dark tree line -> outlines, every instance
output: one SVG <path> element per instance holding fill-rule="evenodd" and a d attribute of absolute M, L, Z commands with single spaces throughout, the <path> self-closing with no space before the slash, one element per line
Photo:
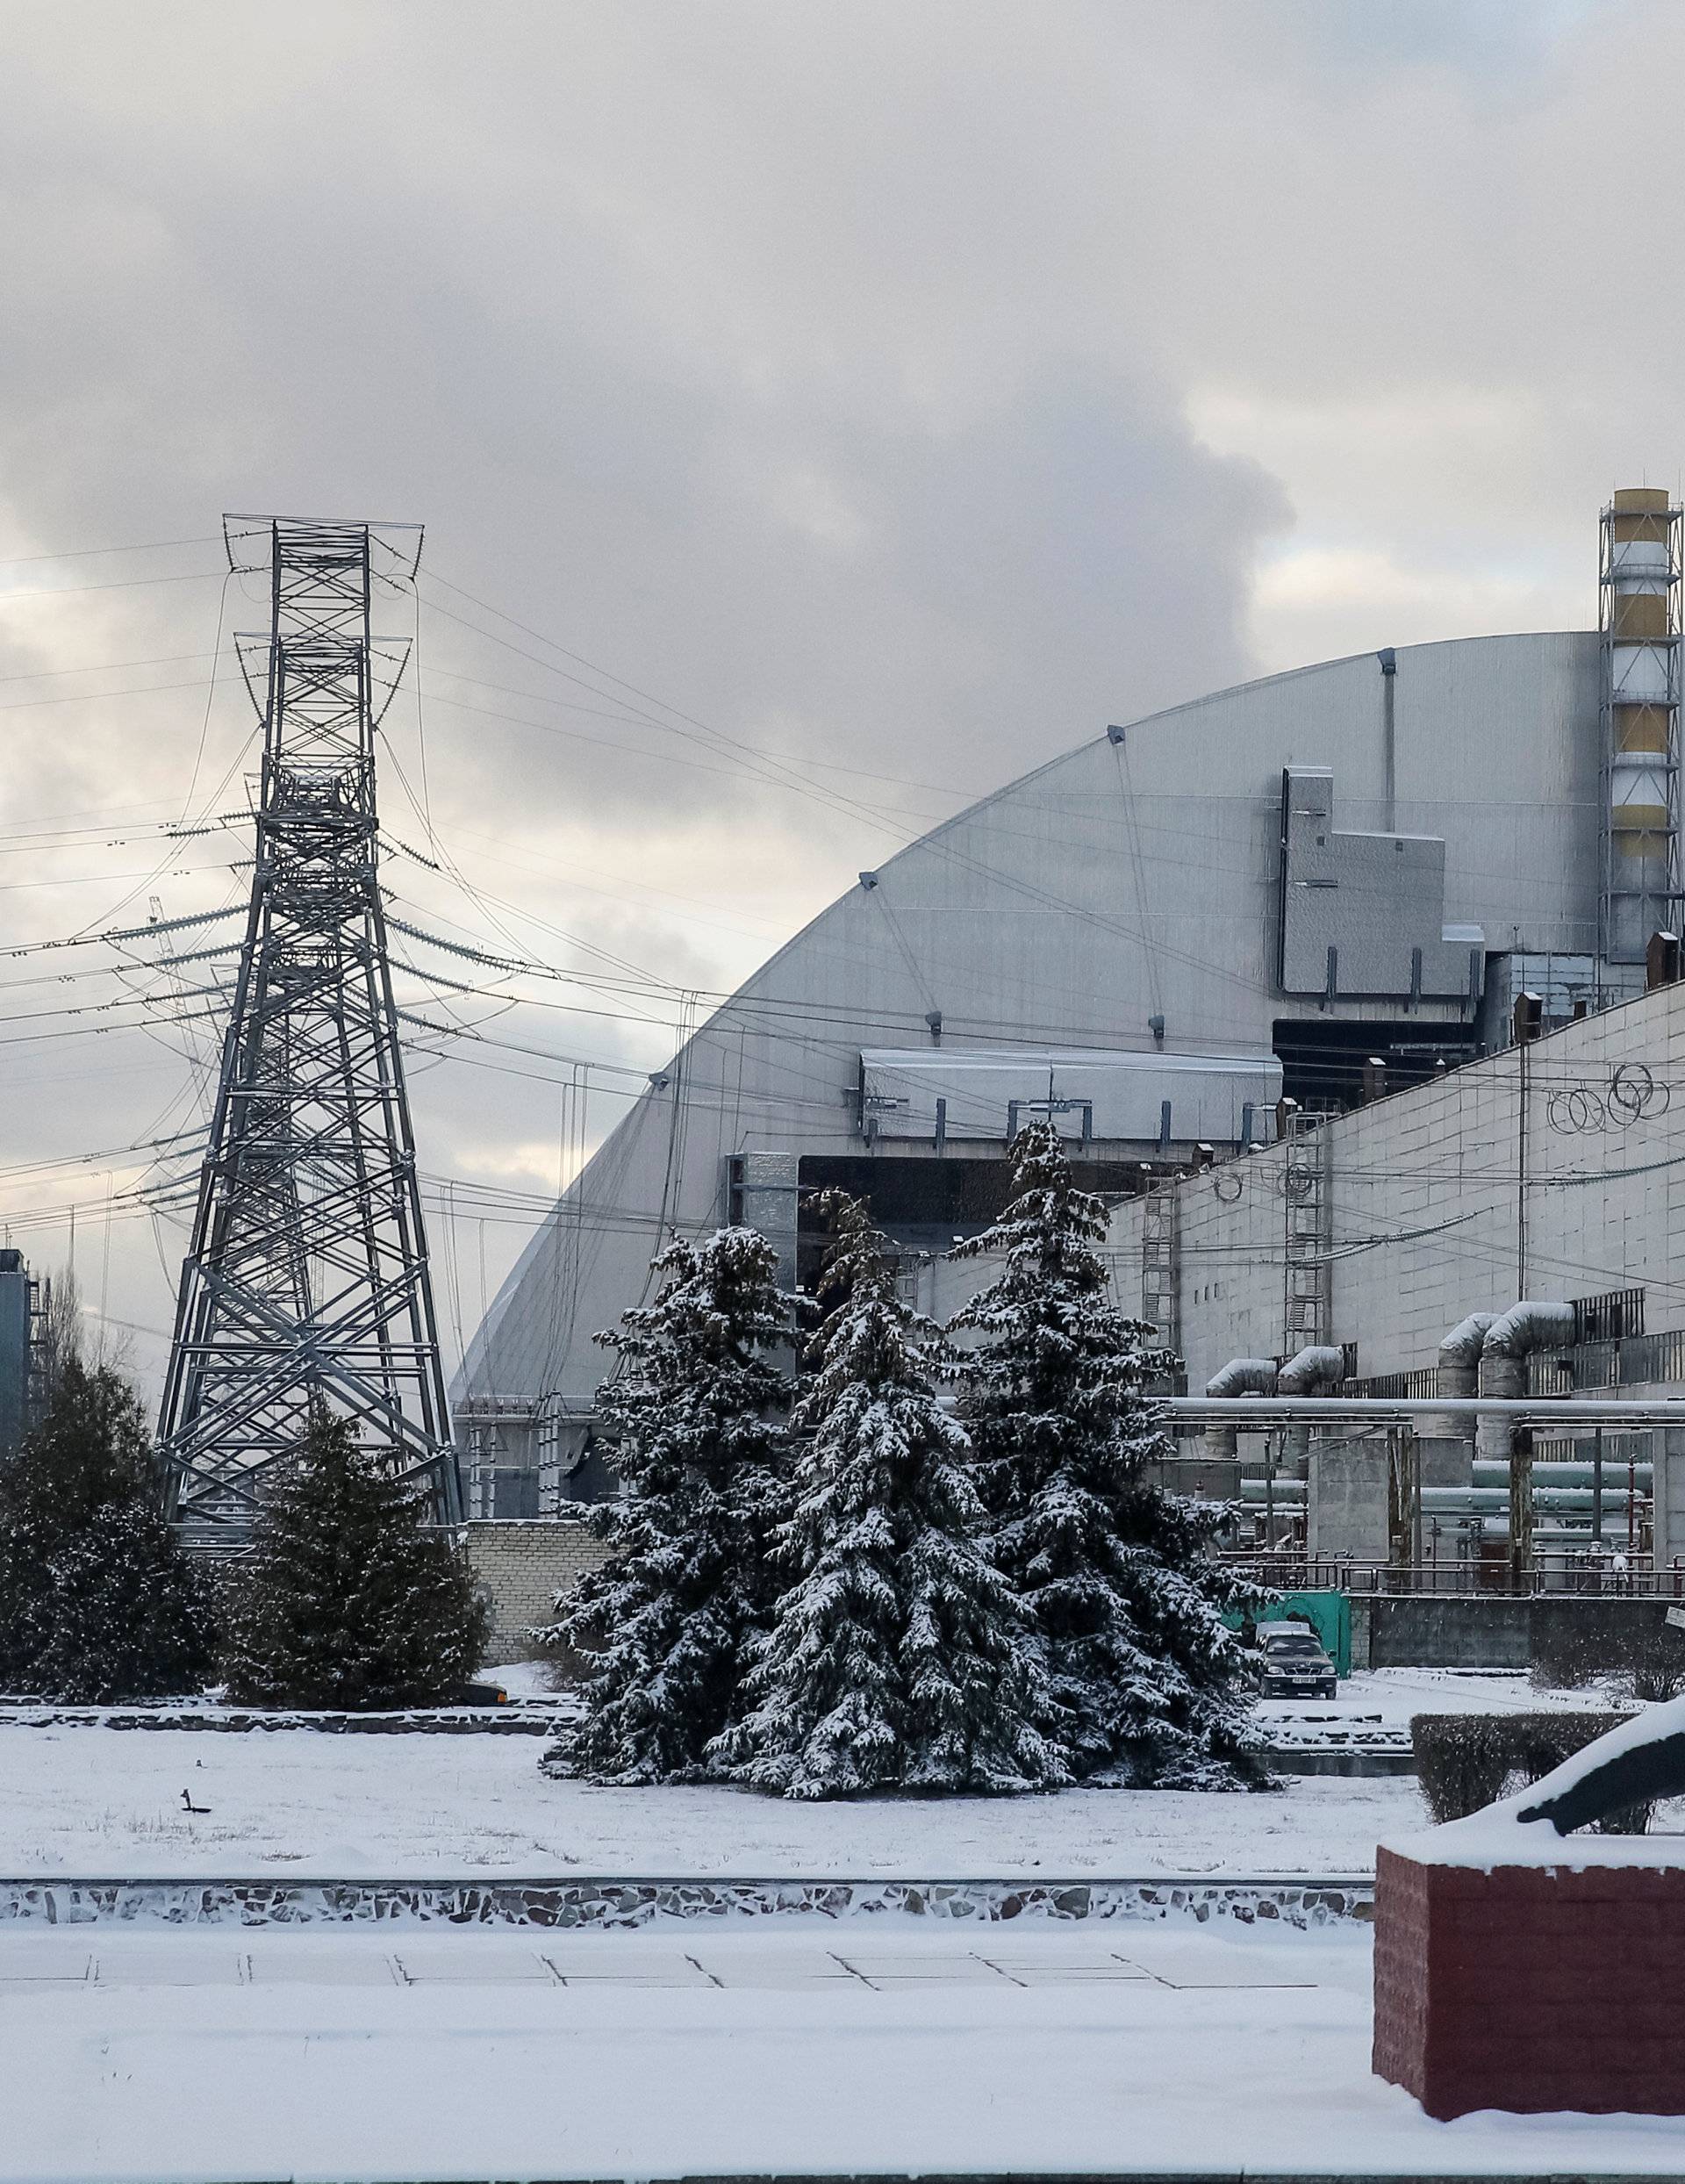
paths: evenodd
<path fill-rule="evenodd" d="M 184 1551 L 163 1514 L 163 1483 L 136 1394 L 116 1369 L 86 1366 L 73 1345 L 59 1362 L 45 1419 L 0 1465 L 0 1690 L 67 1703 L 115 1703 L 192 1693 L 220 1678 L 233 1699 L 252 1705 L 342 1708 L 391 1707 L 438 1700 L 475 1672 L 487 1617 L 459 1547 L 426 1522 L 423 1501 L 361 1447 L 348 1423 L 317 1412 L 286 1474 L 262 1507 L 247 1554 L 222 1563 Z"/>

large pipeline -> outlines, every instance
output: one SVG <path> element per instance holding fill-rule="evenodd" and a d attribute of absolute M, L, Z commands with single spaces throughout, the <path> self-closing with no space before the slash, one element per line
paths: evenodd
<path fill-rule="evenodd" d="M 1325 1390 L 1339 1387 L 1345 1376 L 1345 1356 L 1341 1347 L 1312 1344 L 1302 1348 L 1281 1368 L 1276 1382 L 1276 1392 L 1282 1397 L 1315 1396 Z M 1283 1435 L 1282 1468 L 1289 1477 L 1308 1478 L 1311 1430 L 1308 1425 L 1291 1426 Z"/>
<path fill-rule="evenodd" d="M 1245 1395 L 1274 1396 L 1277 1388 L 1278 1369 L 1273 1359 L 1242 1358 L 1231 1360 L 1207 1382 L 1206 1397 L 1225 1401 Z M 1205 1441 L 1207 1456 L 1215 1462 L 1232 1462 L 1237 1455 L 1237 1440 L 1234 1428 L 1214 1420 L 1206 1425 Z"/>
<path fill-rule="evenodd" d="M 1527 1383 L 1527 1359 L 1540 1350 L 1573 1345 L 1577 1323 L 1572 1307 L 1564 1303 L 1524 1299 L 1490 1323 L 1485 1333 L 1481 1361 L 1481 1395 L 1495 1400 L 1524 1397 Z M 1476 1426 L 1476 1456 L 1481 1461 L 1507 1460 L 1511 1453 L 1509 1428 L 1495 1418 Z"/>

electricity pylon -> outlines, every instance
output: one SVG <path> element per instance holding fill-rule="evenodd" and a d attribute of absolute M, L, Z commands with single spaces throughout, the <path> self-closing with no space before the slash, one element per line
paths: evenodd
<path fill-rule="evenodd" d="M 270 577 L 270 631 L 235 639 L 247 687 L 265 727 L 252 894 L 190 1246 L 183 1262 L 159 1432 L 173 1518 L 204 1536 L 237 1538 L 251 1522 L 269 1477 L 295 1450 L 314 1402 L 348 1417 L 396 1472 L 427 1487 L 438 1521 L 457 1521 L 462 1506 L 441 1360 L 378 873 L 375 733 L 407 657 L 407 645 L 372 636 L 373 587 L 408 591 L 420 552 L 419 527 L 229 516 L 223 525 L 231 568 Z"/>

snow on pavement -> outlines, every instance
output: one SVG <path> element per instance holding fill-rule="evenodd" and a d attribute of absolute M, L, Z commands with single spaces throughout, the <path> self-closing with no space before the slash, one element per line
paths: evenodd
<path fill-rule="evenodd" d="M 573 2177 L 753 2173 L 1221 2171 L 1441 2174 L 1685 2173 L 1685 2123 L 1671 2118 L 1474 2116 L 1441 2125 L 1369 2072 L 1369 1939 L 1362 1929 L 1213 1936 L 1162 1928 L 1015 1930 L 971 1950 L 921 1922 L 878 1917 L 854 1936 L 792 1921 L 774 1934 L 687 1936 L 688 1958 L 647 1935 L 527 1938 L 265 1933 L 209 1940 L 198 1931 L 0 1938 L 0 2179 L 151 2179 Z M 569 1985 L 516 1960 L 560 1958 Z M 857 1953 L 871 1970 L 822 1965 Z"/>
<path fill-rule="evenodd" d="M 292 1729 L 249 1734 L 0 1727 L 0 1877 L 420 1878 L 475 1875 L 919 1878 L 1345 1875 L 1372 1871 L 1377 1838 L 1410 1831 L 1425 1819 L 1413 1779 L 1300 1778 L 1278 1792 L 1227 1795 L 1083 1790 L 1014 1800 L 890 1800 L 809 1806 L 725 1789 L 613 1790 L 549 1781 L 538 1772 L 539 1739 L 522 1736 L 346 1735 Z M 183 1788 L 204 1815 L 183 1812 Z"/>
<path fill-rule="evenodd" d="M 1412 1715 L 1476 1712 L 1603 1711 L 1612 1704 L 1631 1706 L 1631 1699 L 1615 1699 L 1599 1685 L 1576 1690 L 1534 1686 L 1525 1671 L 1400 1668 L 1356 1672 L 1340 1680 L 1336 1700 L 1265 1702 L 1258 1709 L 1260 1724 L 1267 1730 L 1277 1721 L 1378 1720 L 1387 1729 L 1408 1731 Z"/>

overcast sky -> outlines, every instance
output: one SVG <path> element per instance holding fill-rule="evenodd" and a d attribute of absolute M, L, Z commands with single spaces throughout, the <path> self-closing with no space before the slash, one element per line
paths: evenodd
<path fill-rule="evenodd" d="M 264 620 L 260 588 L 223 584 L 217 524 L 225 508 L 424 521 L 419 678 L 394 708 L 381 795 L 392 831 L 423 850 L 429 823 L 466 884 L 398 858 L 391 882 L 432 926 L 570 967 L 614 962 L 699 993 L 727 988 L 857 871 L 957 806 L 1116 721 L 1251 674 L 1386 643 L 1593 621 L 1595 513 L 1613 485 L 1681 479 L 1676 93 L 1685 76 L 1685 8 L 1595 0 L 339 0 L 321 5 L 0 0 L 0 940 L 10 945 L 197 910 L 244 893 L 247 833 L 162 839 L 161 823 L 242 804 L 254 715 L 218 646 Z M 196 1081 L 179 1050 L 206 1025 L 118 1029 L 40 1014 L 120 996 L 109 951 L 4 961 L 0 1212 L 40 1267 L 75 1261 L 84 1290 L 155 1370 L 183 1230 L 131 1204 L 147 1159 L 120 1149 L 194 1126 Z M 562 1064 L 461 1046 L 415 1063 L 423 1166 L 456 1184 L 457 1218 L 435 1224 L 452 1346 L 521 1241 L 528 1209 L 567 1158 Z M 641 1068 L 665 1058 L 676 1004 L 527 986 L 568 1005 L 506 1016 L 498 1035 L 549 1054 Z M 630 1080 L 592 1076 L 585 1133 L 613 1122 Z"/>

